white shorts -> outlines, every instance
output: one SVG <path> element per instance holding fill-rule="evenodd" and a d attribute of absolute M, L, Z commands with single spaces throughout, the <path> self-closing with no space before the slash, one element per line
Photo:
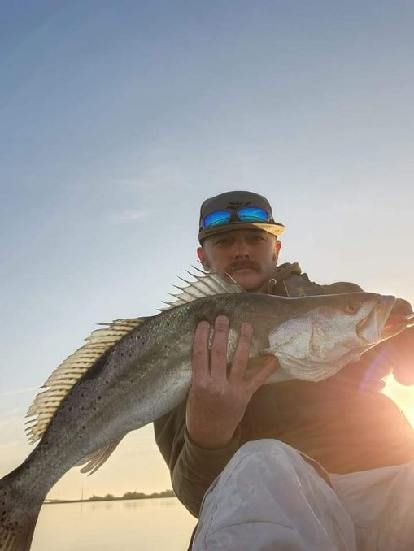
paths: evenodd
<path fill-rule="evenodd" d="M 343 475 L 330 475 L 332 488 L 303 457 L 297 450 L 277 440 L 270 439 L 249 442 L 240 448 L 217 479 L 211 485 L 204 498 L 192 549 L 196 551 L 272 551 L 414 551 L 414 500 L 413 463 L 395 467 L 388 467 Z"/>

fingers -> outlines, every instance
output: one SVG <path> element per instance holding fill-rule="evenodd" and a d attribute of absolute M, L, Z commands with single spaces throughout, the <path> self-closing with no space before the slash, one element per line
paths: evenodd
<path fill-rule="evenodd" d="M 262 356 L 254 360 L 255 369 L 254 374 L 250 377 L 249 382 L 249 386 L 251 390 L 252 394 L 261 386 L 266 383 L 269 378 L 280 366 L 278 361 L 276 357 L 271 355 L 265 355 L 267 356 Z"/>
<path fill-rule="evenodd" d="M 227 351 L 229 335 L 229 321 L 227 317 L 221 315 L 216 318 L 214 326 L 214 337 L 210 352 L 209 349 L 209 342 L 210 324 L 205 321 L 199 323 L 194 334 L 192 359 L 193 377 L 193 384 L 204 386 L 208 383 L 212 383 L 216 385 L 221 385 L 227 381 Z M 253 329 L 250 323 L 242 323 L 237 347 L 233 357 L 232 366 L 229 376 L 230 382 L 241 381 L 254 391 L 262 385 L 279 366 L 277 359 L 271 355 L 249 360 L 249 356 L 253 334 Z M 254 373 L 250 376 L 246 372 L 248 367 L 253 368 Z"/>
<path fill-rule="evenodd" d="M 209 379 L 219 384 L 226 380 L 227 374 L 227 350 L 229 331 L 229 321 L 227 317 L 223 316 L 219 316 L 215 319 L 213 344 L 210 352 L 209 345 L 210 324 L 206 321 L 200 322 L 197 326 L 194 336 L 193 342 L 192 363 L 192 383 L 198 385 L 205 385 Z"/>
<path fill-rule="evenodd" d="M 192 378 L 193 384 L 201 385 L 205 384 L 209 375 L 209 362 L 208 341 L 210 328 L 210 324 L 205 321 L 201 321 L 197 326 L 194 334 L 192 356 Z"/>
<path fill-rule="evenodd" d="M 248 361 L 252 339 L 253 334 L 253 330 L 252 326 L 248 323 L 242 323 L 238 343 L 235 353 L 234 353 L 230 377 L 235 378 L 242 378 L 244 377 Z"/>
<path fill-rule="evenodd" d="M 227 377 L 227 349 L 229 334 L 229 321 L 227 317 L 220 315 L 215 320 L 213 344 L 211 348 L 210 363 L 210 370 L 212 379 L 216 380 L 217 382 L 225 380 Z"/>

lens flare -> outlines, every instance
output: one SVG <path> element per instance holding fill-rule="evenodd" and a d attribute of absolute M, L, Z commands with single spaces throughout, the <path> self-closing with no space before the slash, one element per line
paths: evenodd
<path fill-rule="evenodd" d="M 414 427 L 414 385 L 409 385 L 409 386 L 398 383 L 392 374 L 384 378 L 385 386 L 382 392 L 397 404 L 413 427 Z"/>

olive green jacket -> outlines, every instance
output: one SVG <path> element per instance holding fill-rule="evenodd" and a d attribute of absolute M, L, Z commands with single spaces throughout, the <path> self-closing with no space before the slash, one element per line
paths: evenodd
<path fill-rule="evenodd" d="M 202 499 L 209 486 L 220 473 L 237 449 L 247 441 L 263 438 L 276 438 L 291 445 L 318 463 L 330 473 L 345 473 L 402 463 L 414 459 L 414 432 L 396 405 L 380 392 L 384 386 L 381 380 L 389 370 L 389 366 L 373 360 L 373 354 L 368 351 L 360 362 L 347 366 L 336 375 L 318 383 L 295 380 L 261 386 L 253 396 L 243 418 L 230 443 L 224 448 L 212 450 L 200 448 L 191 441 L 185 427 L 185 402 L 154 423 L 156 442 L 170 470 L 173 488 L 177 496 L 193 515 L 198 516 Z M 321 285 L 311 282 L 306 274 L 302 274 L 299 265 L 295 263 L 280 265 L 264 292 L 282 296 L 299 296 L 363 291 L 358 285 L 342 282 L 329 285 Z"/>

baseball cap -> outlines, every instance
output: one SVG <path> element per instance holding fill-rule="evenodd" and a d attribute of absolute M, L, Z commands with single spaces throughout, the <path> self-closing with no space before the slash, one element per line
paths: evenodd
<path fill-rule="evenodd" d="M 207 199 L 202 203 L 200 211 L 199 228 L 198 239 L 201 244 L 207 238 L 213 235 L 239 229 L 259 229 L 276 236 L 281 235 L 286 227 L 281 223 L 274 221 L 271 206 L 267 199 L 263 196 L 259 194 L 247 191 L 232 191 L 223 193 Z"/>

